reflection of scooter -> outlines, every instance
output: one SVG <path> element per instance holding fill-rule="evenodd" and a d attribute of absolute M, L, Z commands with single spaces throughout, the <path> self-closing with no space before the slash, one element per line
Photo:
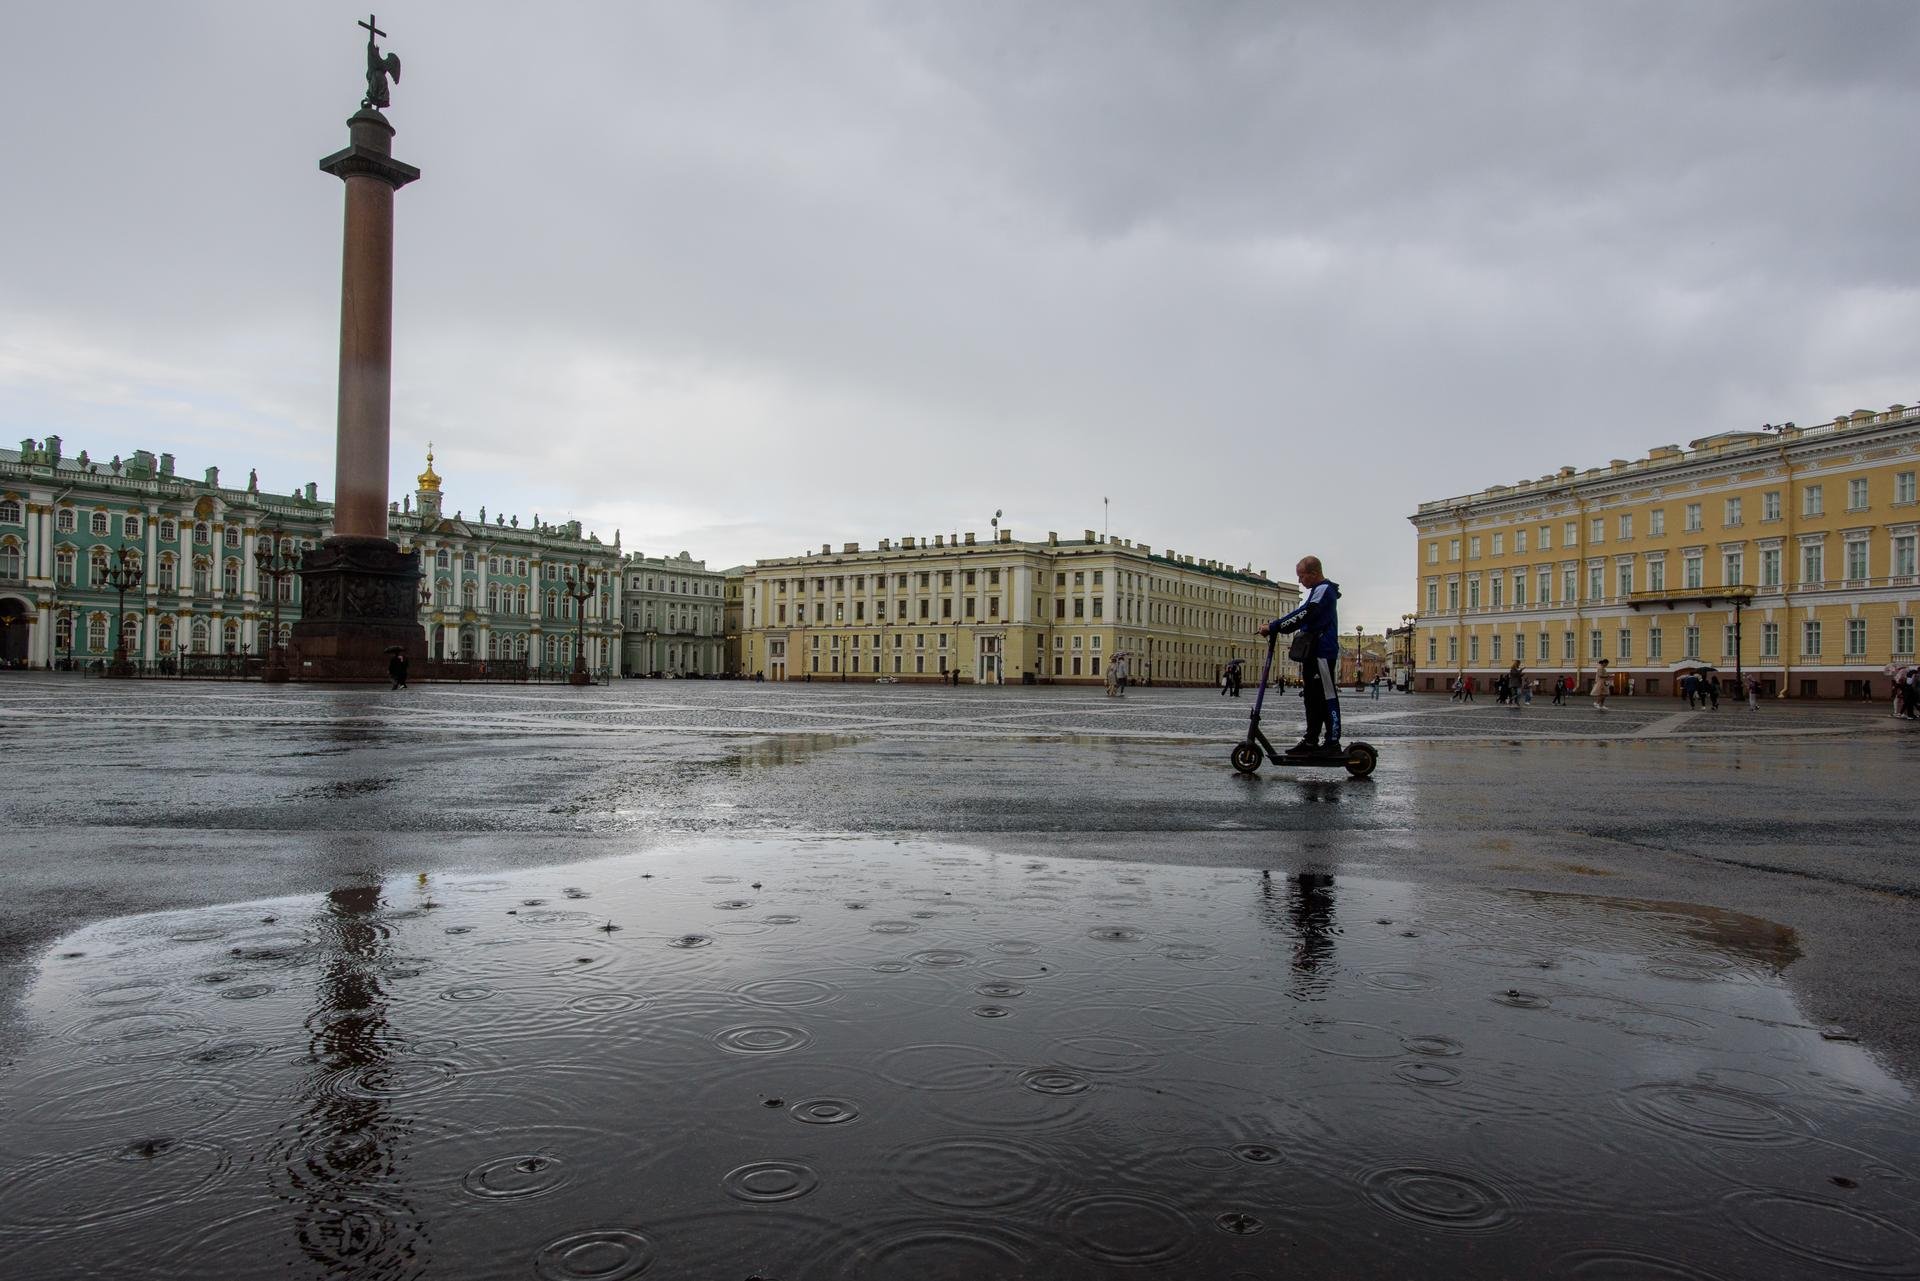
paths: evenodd
<path fill-rule="evenodd" d="M 1377 763 L 1377 752 L 1369 743 L 1352 741 L 1339 753 L 1318 752 L 1296 756 L 1277 752 L 1260 729 L 1260 717 L 1278 638 L 1276 633 L 1269 637 L 1267 654 L 1255 703 L 1252 709 L 1247 738 L 1232 749 L 1231 760 L 1234 768 L 1242 774 L 1251 776 L 1257 772 L 1263 756 L 1277 766 L 1304 767 L 1344 766 L 1353 777 L 1364 778 L 1372 773 Z"/>

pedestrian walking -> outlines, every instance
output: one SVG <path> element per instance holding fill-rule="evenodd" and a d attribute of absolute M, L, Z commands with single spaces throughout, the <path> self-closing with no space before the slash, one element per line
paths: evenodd
<path fill-rule="evenodd" d="M 1596 672 L 1591 689 L 1595 710 L 1605 713 L 1609 682 L 1608 661 L 1603 658 L 1597 661 Z"/>
<path fill-rule="evenodd" d="M 1706 688 L 1711 709 L 1717 712 L 1718 708 L 1721 689 L 1720 682 L 1716 673 L 1708 676 Z"/>
<path fill-rule="evenodd" d="M 1758 711 L 1757 699 L 1760 687 L 1760 682 L 1757 676 L 1748 675 L 1745 679 L 1745 695 L 1750 710 Z"/>
<path fill-rule="evenodd" d="M 408 664 L 404 649 L 395 648 L 391 651 L 388 671 L 393 683 L 392 690 L 408 688 Z"/>
<path fill-rule="evenodd" d="M 1630 697 L 1634 696 L 1636 692 L 1636 678 L 1630 674 L 1626 683 L 1626 694 Z"/>
<path fill-rule="evenodd" d="M 1566 683 L 1566 677 L 1556 677 L 1553 682 L 1553 688 L 1552 705 L 1563 706 L 1565 701 Z"/>

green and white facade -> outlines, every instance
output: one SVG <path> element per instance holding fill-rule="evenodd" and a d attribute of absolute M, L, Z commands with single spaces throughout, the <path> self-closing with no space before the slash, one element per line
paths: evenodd
<path fill-rule="evenodd" d="M 289 554 L 314 546 L 332 532 L 332 505 L 319 500 L 314 483 L 285 496 L 221 485 L 217 467 L 195 480 L 175 474 L 173 455 L 136 451 L 130 461 L 66 457 L 58 436 L 0 451 L 0 658 L 10 665 L 90 664 L 110 657 L 118 594 L 105 586 L 105 571 L 127 547 L 144 571 L 144 582 L 126 593 L 124 624 L 129 657 L 152 661 L 176 654 L 259 653 L 270 640 L 272 600 L 256 568 L 255 549 L 270 536 Z M 419 548 L 431 600 L 421 612 L 435 657 L 527 660 L 535 669 L 571 665 L 577 628 L 591 669 L 605 669 L 621 652 L 621 552 L 578 525 L 519 524 L 518 518 L 447 516 L 430 454 L 416 493 L 389 512 L 390 535 L 404 548 Z M 584 624 L 563 591 L 567 577 L 584 571 L 598 575 L 599 593 L 587 602 Z M 280 625 L 283 638 L 300 614 L 299 579 L 280 581 Z"/>

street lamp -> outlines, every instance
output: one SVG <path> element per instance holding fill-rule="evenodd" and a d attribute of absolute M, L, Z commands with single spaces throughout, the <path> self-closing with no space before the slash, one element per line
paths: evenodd
<path fill-rule="evenodd" d="M 115 625 L 115 644 L 111 675 L 123 677 L 129 675 L 124 628 L 124 598 L 127 590 L 138 588 L 144 580 L 144 570 L 131 548 L 121 546 L 116 557 L 104 572 L 104 584 L 117 591 L 118 601 Z"/>
<path fill-rule="evenodd" d="M 574 655 L 573 670 L 569 677 L 569 685 L 582 686 L 593 684 L 593 678 L 586 668 L 584 656 L 584 628 L 587 601 L 594 597 L 598 589 L 598 573 L 576 565 L 567 573 L 561 592 L 576 603 L 576 642 Z"/>
<path fill-rule="evenodd" d="M 282 530 L 267 530 L 264 535 L 266 541 L 255 546 L 255 557 L 258 573 L 271 582 L 271 633 L 261 680 L 268 683 L 281 683 L 289 680 L 290 674 L 280 642 L 280 582 L 298 570 L 296 557 L 281 550 Z"/>
<path fill-rule="evenodd" d="M 1418 615 L 1413 613 L 1402 614 L 1404 629 L 1404 654 L 1403 665 L 1405 682 L 1403 686 L 1403 691 L 1412 691 L 1415 663 L 1415 625 L 1418 620 Z"/>
<path fill-rule="evenodd" d="M 10 610 L 0 614 L 0 658 L 3 658 L 7 647 L 7 639 L 10 635 L 12 627 L 23 620 L 24 615 L 18 614 Z"/>

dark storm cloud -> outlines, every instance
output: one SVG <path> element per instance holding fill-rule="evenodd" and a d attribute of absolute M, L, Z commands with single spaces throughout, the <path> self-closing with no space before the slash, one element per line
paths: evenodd
<path fill-rule="evenodd" d="M 998 507 L 1021 536 L 1097 525 L 1111 495 L 1116 533 L 1282 572 L 1303 549 L 1326 556 L 1365 622 L 1396 619 L 1412 597 L 1408 513 L 1416 502 L 1738 426 L 1918 399 L 1911 337 L 1920 314 L 1912 240 L 1915 8 L 1902 4 L 938 4 L 542 6 L 414 3 L 381 14 L 406 70 L 393 98 L 398 153 L 427 172 L 400 196 L 395 485 L 406 489 L 425 440 L 437 440 L 455 506 L 581 517 L 635 545 L 731 562 L 844 539 L 977 528 Z M 19 60 L 0 95 L 17 127 L 0 140 L 11 262 L 0 297 L 0 414 L 19 436 L 56 431 L 98 453 L 179 446 L 185 465 L 259 466 L 274 489 L 329 476 L 340 193 L 313 161 L 337 146 L 359 88 L 358 15 L 313 6 L 76 4 L 32 13 L 37 47 L 64 55 Z"/>

